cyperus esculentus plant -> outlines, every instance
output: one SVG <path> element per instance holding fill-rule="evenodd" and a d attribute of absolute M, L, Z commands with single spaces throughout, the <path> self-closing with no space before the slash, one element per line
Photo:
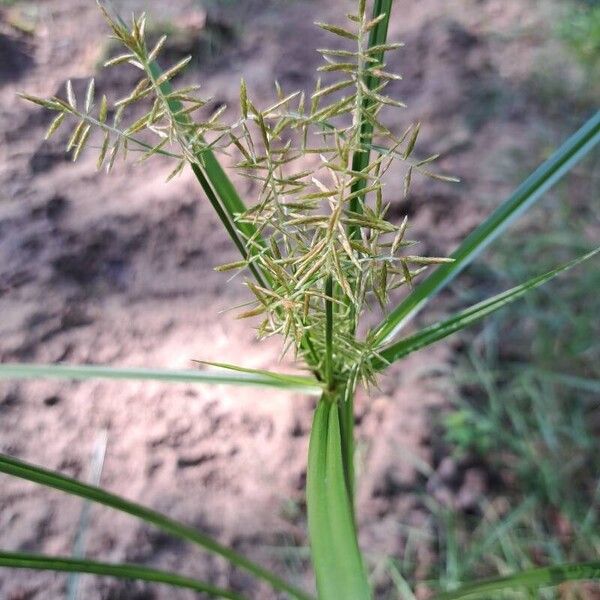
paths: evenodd
<path fill-rule="evenodd" d="M 276 84 L 277 98 L 264 110 L 256 106 L 243 80 L 240 86 L 240 119 L 224 124 L 225 106 L 210 111 L 211 101 L 198 96 L 198 87 L 174 87 L 171 82 L 185 68 L 188 58 L 163 71 L 158 64 L 164 37 L 151 48 L 146 43 L 144 15 L 133 19 L 131 27 L 102 8 L 114 36 L 124 47 L 124 53 L 107 62 L 107 67 L 127 63 L 140 71 L 140 81 L 126 97 L 110 104 L 105 96 L 96 100 L 93 79 L 84 98 L 77 98 L 67 82 L 66 99 L 23 97 L 57 113 L 47 135 L 70 122 L 73 129 L 67 145 L 76 160 L 96 131 L 100 136 L 98 166 L 112 168 L 118 155 L 136 150 L 144 161 L 157 153 L 174 158 L 173 176 L 189 165 L 241 255 L 240 261 L 220 266 L 221 271 L 244 269 L 251 297 L 239 317 L 258 317 L 258 336 L 282 335 L 284 352 L 290 351 L 309 368 L 310 376 L 284 375 L 218 363 L 219 370 L 182 372 L 66 366 L 0 365 L 0 377 L 53 376 L 71 378 L 108 377 L 227 383 L 292 388 L 320 394 L 310 437 L 307 485 L 308 528 L 319 599 L 370 599 L 369 578 L 358 547 L 354 515 L 353 432 L 353 401 L 356 385 L 376 385 L 377 374 L 396 360 L 465 327 L 596 253 L 588 254 L 400 340 L 399 330 L 424 304 L 600 140 L 600 113 L 591 119 L 542 166 L 447 258 L 420 256 L 413 249 L 406 217 L 394 223 L 387 218 L 389 202 L 402 192 L 384 189 L 384 174 L 390 169 L 405 169 L 405 195 L 414 173 L 455 182 L 434 170 L 435 155 L 421 159 L 414 158 L 420 124 L 411 125 L 398 137 L 382 123 L 385 110 L 401 109 L 404 104 L 386 94 L 387 83 L 401 78 L 387 69 L 384 56 L 403 45 L 386 41 L 392 0 L 376 0 L 370 12 L 365 0 L 360 0 L 345 26 L 317 24 L 348 42 L 346 50 L 319 49 L 325 61 L 313 94 L 285 92 Z M 223 557 L 297 599 L 311 596 L 213 540 L 164 516 L 98 489 L 1 455 L 0 471 L 79 495 L 134 515 Z M 2 552 L 0 565 L 91 572 L 163 582 L 229 598 L 243 597 L 207 583 L 137 566 Z M 486 583 L 482 593 L 512 585 L 531 585 L 597 575 L 599 564 L 525 573 L 505 582 Z M 238 155 L 237 170 L 258 183 L 258 193 L 246 206 L 215 158 L 221 151 Z M 374 302 L 387 309 L 391 291 L 403 286 L 411 290 L 377 327 L 365 330 L 361 320 Z M 419 275 L 430 266 L 437 266 L 433 274 L 419 284 Z M 476 594 L 480 589 L 472 586 L 463 593 Z"/>

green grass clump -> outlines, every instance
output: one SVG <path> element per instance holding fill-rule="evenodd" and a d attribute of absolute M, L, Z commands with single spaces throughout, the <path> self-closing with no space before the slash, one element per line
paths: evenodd
<path fill-rule="evenodd" d="M 596 75 L 600 74 L 600 5 L 596 2 L 588 3 L 574 3 L 568 8 L 567 13 L 558 26 L 559 35 L 582 64 Z"/>
<path fill-rule="evenodd" d="M 596 403 L 600 393 L 600 325 L 596 297 L 600 284 L 600 272 L 594 268 L 581 277 L 566 276 L 559 285 L 554 284 L 488 321 L 477 333 L 454 373 L 459 392 L 454 409 L 443 420 L 446 440 L 457 455 L 476 457 L 503 486 L 491 491 L 487 506 L 481 505 L 481 515 L 476 518 L 440 511 L 444 539 L 453 539 L 443 544 L 444 552 L 455 552 L 450 563 L 458 566 L 452 576 L 455 582 L 537 566 L 595 559 L 600 552 L 600 525 L 597 508 L 600 497 L 600 411 Z M 586 160 L 578 169 L 577 184 L 560 185 L 546 204 L 520 223 L 520 234 L 509 244 L 500 242 L 496 251 L 479 272 L 480 279 L 488 282 L 525 276 L 532 271 L 532 264 L 549 264 L 566 253 L 591 247 L 600 229 L 600 206 L 593 200 L 597 191 L 596 174 L 599 160 Z M 502 512 L 492 508 L 502 495 Z M 558 598 L 555 592 L 547 590 L 542 598 Z"/>

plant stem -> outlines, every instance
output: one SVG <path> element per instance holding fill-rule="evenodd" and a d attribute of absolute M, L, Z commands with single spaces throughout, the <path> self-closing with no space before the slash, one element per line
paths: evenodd
<path fill-rule="evenodd" d="M 333 281 L 332 276 L 328 276 L 325 283 L 325 292 L 326 298 L 325 302 L 326 320 L 326 329 L 325 333 L 326 347 L 325 367 L 326 375 L 326 380 L 329 390 L 333 392 L 334 386 L 333 363 Z"/>
<path fill-rule="evenodd" d="M 214 209 L 229 235 L 244 259 L 248 260 L 248 254 L 244 243 L 233 224 L 218 200 L 205 174 L 196 163 L 191 163 L 191 167 L 195 175 Z M 263 287 L 268 287 L 262 275 L 258 270 L 253 262 L 249 261 L 248 266 L 258 283 Z"/>
<path fill-rule="evenodd" d="M 370 160 L 370 147 L 373 131 L 373 126 L 362 114 L 370 107 L 373 101 L 364 95 L 359 110 L 360 133 L 359 138 L 361 143 L 365 148 L 354 153 L 352 160 L 352 171 L 362 172 L 369 164 Z M 373 11 L 373 19 L 385 12 L 385 17 L 370 32 L 368 47 L 386 43 L 389 21 L 393 0 L 375 0 Z M 370 90 L 376 89 L 381 79 L 370 73 L 365 76 L 364 82 Z M 364 196 L 355 196 L 350 203 L 350 211 L 359 213 Z M 352 193 L 362 190 L 366 185 L 366 179 L 358 178 L 352 188 Z M 358 236 L 360 228 L 352 225 L 349 229 L 350 236 L 354 238 Z M 381 63 L 384 55 L 383 51 L 372 57 Z"/>
<path fill-rule="evenodd" d="M 354 516 L 354 382 L 350 381 L 346 384 L 353 387 L 347 391 L 346 399 L 340 403 L 339 411 L 340 427 L 342 442 L 342 455 L 345 477 L 351 508 Z M 364 111 L 369 108 L 371 100 L 366 96 L 361 99 L 360 104 L 357 108 L 357 120 L 359 124 L 359 140 L 364 149 L 353 154 L 352 161 L 352 171 L 362 171 L 369 165 L 373 128 L 370 122 L 364 118 Z M 375 0 L 372 17 L 374 19 L 385 12 L 385 17 L 371 30 L 368 44 L 369 48 L 386 42 L 389 22 L 393 0 Z M 354 212 L 361 212 L 361 204 L 365 197 L 358 195 L 350 200 L 350 210 Z M 379 85 L 379 78 L 371 74 L 366 74 L 365 83 L 369 89 L 373 89 Z M 366 180 L 358 178 L 350 190 L 352 194 L 365 188 Z M 351 238 L 359 237 L 360 230 L 359 226 L 349 226 L 348 231 Z M 383 51 L 374 56 L 381 64 L 384 55 Z M 355 310 L 351 305 L 350 310 Z"/>

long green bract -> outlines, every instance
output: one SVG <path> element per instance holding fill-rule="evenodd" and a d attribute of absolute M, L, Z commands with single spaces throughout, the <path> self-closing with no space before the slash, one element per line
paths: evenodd
<path fill-rule="evenodd" d="M 239 373 L 223 373 L 212 371 L 175 370 L 140 368 L 121 368 L 92 365 L 82 365 L 9 363 L 0 365 L 0 379 L 17 379 L 52 378 L 76 380 L 99 379 L 138 380 L 150 380 L 174 383 L 201 384 L 213 384 L 267 387 L 290 390 L 296 390 L 312 394 L 320 394 L 322 389 L 318 381 L 310 377 L 290 375 L 245 369 Z"/>
<path fill-rule="evenodd" d="M 520 216 L 527 210 L 600 142 L 600 110 L 574 134 L 559 147 L 548 160 L 541 165 L 480 225 L 464 240 L 451 256 L 454 262 L 439 266 L 432 274 L 415 288 L 382 322 L 375 330 L 374 339 L 376 344 L 382 345 L 390 341 L 410 319 L 416 315 L 428 301 L 451 281 Z"/>
<path fill-rule="evenodd" d="M 231 181 L 226 174 L 210 148 L 206 146 L 198 156 L 198 164 L 192 165 L 193 170 L 200 184 L 236 246 L 245 258 L 244 237 L 249 238 L 256 235 L 256 230 L 252 224 L 236 222 L 236 215 L 246 211 L 246 207 Z M 171 112 L 175 115 L 175 119 L 183 124 L 188 122 L 189 116 L 182 112 L 183 106 L 180 101 L 174 98 L 168 98 L 166 102 Z M 127 25 L 124 20 L 101 0 L 96 0 L 107 16 L 112 13 L 110 18 L 114 18 L 121 27 L 128 29 Z M 149 75 L 157 82 L 164 73 L 155 59 L 147 65 Z M 166 97 L 174 90 L 168 78 L 157 86 Z M 265 285 L 261 274 L 254 265 L 250 265 L 251 270 L 261 285 Z M 263 243 L 262 238 L 257 237 L 257 243 Z"/>
<path fill-rule="evenodd" d="M 370 600 L 371 594 L 358 546 L 352 508 L 346 484 L 343 464 L 338 402 L 324 396 L 317 406 L 312 426 L 309 447 L 307 482 L 307 501 L 308 523 L 312 558 L 316 577 L 319 600 Z"/>
<path fill-rule="evenodd" d="M 189 589 L 207 594 L 212 597 L 234 600 L 246 600 L 245 596 L 213 585 L 209 583 L 173 573 L 133 564 L 116 564 L 80 559 L 75 559 L 63 557 L 0 551 L 0 567 L 24 569 L 47 570 L 75 573 L 84 573 L 166 584 L 170 586 Z"/>
<path fill-rule="evenodd" d="M 192 543 L 208 551 L 223 557 L 232 564 L 251 573 L 258 578 L 268 582 L 273 588 L 282 591 L 299 600 L 312 600 L 311 596 L 289 584 L 274 574 L 208 536 L 197 531 L 158 512 L 94 486 L 86 484 L 65 476 L 2 454 L 0 454 L 0 472 L 49 487 L 96 502 L 141 519 L 174 536 Z"/>
<path fill-rule="evenodd" d="M 476 304 L 464 310 L 449 318 L 427 327 L 418 332 L 387 347 L 380 352 L 374 367 L 379 370 L 415 351 L 419 350 L 434 343 L 466 327 L 500 309 L 523 296 L 530 291 L 542 285 L 565 271 L 570 269 L 589 259 L 600 252 L 600 247 L 553 270 L 533 278 L 524 283 Z"/>
<path fill-rule="evenodd" d="M 236 247 L 245 260 L 249 257 L 244 240 L 253 237 L 257 238 L 257 243 L 262 243 L 262 238 L 256 237 L 256 230 L 251 223 L 241 223 L 236 220 L 236 215 L 245 212 L 246 208 L 231 182 L 210 148 L 206 147 L 197 155 L 198 163 L 191 163 L 191 167 L 197 179 L 218 216 Z M 157 81 L 163 73 L 156 60 L 148 65 L 149 72 Z M 264 276 L 251 261 L 249 267 L 257 281 L 262 286 L 266 285 Z M 175 114 L 179 113 L 183 107 L 178 100 L 170 98 L 166 101 L 170 110 Z M 169 81 L 164 81 L 159 87 L 167 97 L 172 91 L 172 87 Z M 175 118 L 185 124 L 189 119 L 188 115 L 178 114 Z"/>

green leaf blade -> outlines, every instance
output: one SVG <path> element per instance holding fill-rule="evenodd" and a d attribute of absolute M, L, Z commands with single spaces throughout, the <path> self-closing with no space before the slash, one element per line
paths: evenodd
<path fill-rule="evenodd" d="M 98 487 L 85 484 L 76 480 L 0 453 L 0 472 L 65 492 L 109 507 L 128 514 L 153 525 L 163 531 L 223 557 L 232 564 L 267 582 L 275 589 L 282 591 L 299 600 L 312 600 L 311 596 L 284 581 L 274 574 L 206 535 L 196 530 L 151 509 L 106 491 Z"/>
<path fill-rule="evenodd" d="M 184 588 L 205 593 L 212 597 L 233 600 L 246 600 L 245 596 L 213 585 L 209 583 L 169 572 L 132 564 L 114 564 L 82 559 L 77 559 L 54 556 L 46 556 L 26 553 L 8 552 L 0 551 L 0 567 L 11 568 L 41 570 L 48 570 L 73 573 L 83 573 L 166 584 L 173 587 Z"/>
<path fill-rule="evenodd" d="M 298 386 L 303 389 L 305 388 L 315 393 L 322 392 L 322 384 L 316 379 L 310 376 L 294 375 L 287 374 L 260 369 L 254 369 L 228 363 L 207 361 L 196 361 L 202 364 L 217 367 L 222 369 L 264 377 L 268 379 L 294 386 Z"/>
<path fill-rule="evenodd" d="M 451 256 L 455 262 L 437 267 L 435 271 L 412 291 L 382 322 L 375 331 L 375 341 L 382 345 L 390 341 L 410 319 L 420 311 L 430 299 L 442 289 L 470 264 L 487 247 L 567 173 L 600 142 L 600 110 L 574 134 L 559 147 L 548 160 L 541 165 L 480 225 L 464 240 Z"/>
<path fill-rule="evenodd" d="M 242 369 L 240 373 L 225 373 L 210 371 L 176 370 L 139 368 L 121 368 L 92 365 L 43 364 L 19 363 L 0 364 L 0 379 L 18 379 L 51 378 L 74 380 L 101 379 L 122 380 L 159 381 L 171 383 L 227 385 L 266 387 L 288 390 L 295 390 L 311 394 L 320 394 L 322 390 L 317 380 L 313 378 L 293 375 L 287 375 L 258 370 Z"/>
<path fill-rule="evenodd" d="M 338 404 L 325 397 L 320 400 L 315 413 L 310 439 L 307 481 L 307 499 L 309 534 L 318 592 L 319 600 L 368 600 L 372 597 L 358 546 L 355 525 L 344 474 Z"/>
<path fill-rule="evenodd" d="M 474 305 L 449 318 L 429 326 L 416 333 L 393 344 L 382 350 L 378 355 L 382 358 L 377 359 L 375 369 L 382 370 L 393 362 L 409 354 L 432 344 L 464 328 L 520 298 L 530 291 L 542 285 L 565 271 L 570 269 L 600 253 L 600 247 L 590 252 L 553 270 L 533 278 L 521 284 Z"/>

